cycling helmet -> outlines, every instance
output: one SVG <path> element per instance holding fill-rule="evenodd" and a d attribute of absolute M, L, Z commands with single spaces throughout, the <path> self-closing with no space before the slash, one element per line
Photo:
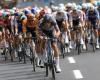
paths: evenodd
<path fill-rule="evenodd" d="M 63 10 L 65 10 L 65 7 L 63 3 L 62 3 L 58 5 L 59 8 Z"/>
<path fill-rule="evenodd" d="M 72 3 L 68 3 L 67 2 L 66 7 L 72 7 Z"/>
<path fill-rule="evenodd" d="M 57 6 L 52 6 L 51 8 L 53 11 L 57 11 L 58 9 L 58 7 Z"/>
<path fill-rule="evenodd" d="M 72 3 L 72 8 L 73 10 L 77 10 L 77 6 L 76 3 Z"/>
<path fill-rule="evenodd" d="M 28 9 L 25 9 L 24 12 L 25 15 L 30 14 L 32 12 Z"/>
<path fill-rule="evenodd" d="M 95 8 L 92 4 L 89 8 L 90 11 L 93 11 Z"/>
<path fill-rule="evenodd" d="M 50 13 L 49 15 L 48 13 L 44 15 L 43 18 L 44 21 L 50 21 L 52 17 Z"/>
<path fill-rule="evenodd" d="M 88 9 L 92 6 L 94 5 L 90 3 L 87 3 L 87 9 Z"/>
<path fill-rule="evenodd" d="M 38 13 L 37 12 L 37 11 L 36 7 L 35 7 L 31 9 L 31 12 L 34 14 Z"/>
<path fill-rule="evenodd" d="M 87 7 L 86 3 L 83 3 L 82 5 L 82 9 L 87 9 Z"/>

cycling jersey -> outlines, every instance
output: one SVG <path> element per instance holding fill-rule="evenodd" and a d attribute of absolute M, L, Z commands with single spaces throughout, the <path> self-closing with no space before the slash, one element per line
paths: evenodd
<path fill-rule="evenodd" d="M 92 12 L 88 10 L 86 14 L 86 16 L 87 20 L 88 20 L 94 23 L 95 22 L 97 21 L 95 20 L 99 20 L 99 13 L 96 9 Z"/>
<path fill-rule="evenodd" d="M 54 31 L 54 30 L 58 31 L 59 29 L 56 21 L 54 17 L 50 17 L 49 24 L 50 22 L 50 25 L 46 25 L 49 23 L 45 21 L 44 22 L 44 18 L 41 19 L 39 25 L 43 33 L 47 36 L 51 38 L 55 38 Z M 55 40 L 52 40 L 52 42 L 55 42 Z"/>
<path fill-rule="evenodd" d="M 80 11 L 76 11 L 74 14 L 73 10 L 70 14 L 70 20 L 69 18 L 70 22 L 74 23 L 73 24 L 73 27 L 80 27 L 82 26 L 79 26 L 81 20 L 82 22 L 83 20 L 83 15 Z"/>
<path fill-rule="evenodd" d="M 93 26 L 92 25 L 93 29 L 97 29 L 98 28 L 97 24 L 97 20 L 99 20 L 99 14 L 97 10 L 95 8 L 94 12 L 91 13 L 91 11 L 88 11 L 86 15 L 88 21 L 89 20 L 90 21 Z"/>
<path fill-rule="evenodd" d="M 49 21 L 50 21 L 51 25 L 50 26 L 46 25 L 47 22 L 42 18 L 39 23 L 41 29 L 44 29 L 49 31 L 50 30 L 56 29 L 57 31 L 58 28 L 57 23 L 54 17 L 52 16 Z"/>
<path fill-rule="evenodd" d="M 52 15 L 55 17 L 57 23 L 60 30 L 61 32 L 63 29 L 63 24 L 62 26 L 63 21 L 67 21 L 68 20 L 68 16 L 65 14 L 68 14 L 64 11 L 62 12 L 56 12 Z"/>
<path fill-rule="evenodd" d="M 22 22 L 22 31 L 26 33 L 27 31 L 29 34 L 29 31 L 32 35 L 32 37 L 36 37 L 37 35 L 38 23 L 38 19 L 34 18 L 34 20 L 32 20 L 24 19 Z M 35 39 L 34 38 L 34 40 L 35 40 Z"/>
<path fill-rule="evenodd" d="M 55 16 L 55 17 L 57 21 L 68 20 L 68 18 L 66 14 L 67 14 L 67 13 L 63 11 L 64 12 L 59 12 L 61 13 L 57 12 Z"/>
<path fill-rule="evenodd" d="M 28 19 L 24 19 L 22 22 L 22 25 L 23 29 L 22 27 L 23 32 L 26 32 L 27 31 L 27 27 L 32 29 L 37 27 L 38 25 L 38 20 L 36 19 L 33 20 L 35 21 L 29 21 Z"/>

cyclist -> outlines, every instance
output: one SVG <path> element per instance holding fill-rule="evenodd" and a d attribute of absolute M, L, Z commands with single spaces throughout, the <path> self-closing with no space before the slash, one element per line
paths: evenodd
<path fill-rule="evenodd" d="M 99 13 L 96 8 L 92 5 L 91 5 L 86 14 L 87 22 L 90 22 L 90 24 L 94 25 L 92 26 L 94 30 L 96 38 L 96 48 L 99 48 L 99 44 L 98 40 L 99 42 L 98 34 L 98 30 L 99 18 Z"/>
<path fill-rule="evenodd" d="M 68 52 L 70 52 L 69 45 L 69 33 L 68 26 L 69 28 L 68 19 L 67 12 L 65 12 L 63 6 L 62 9 L 59 5 L 59 8 L 56 13 L 55 16 L 58 26 L 62 34 L 61 35 L 61 40 L 64 40 L 65 45 L 68 45 Z"/>
<path fill-rule="evenodd" d="M 74 42 L 76 40 L 75 37 L 76 30 L 80 30 L 79 31 L 81 35 L 81 44 L 83 45 L 83 49 L 86 49 L 85 43 L 83 37 L 83 32 L 82 28 L 84 24 L 83 15 L 83 13 L 79 10 L 77 8 L 75 4 L 72 9 L 72 12 L 70 14 L 70 22 L 71 28 L 74 30 L 71 32 L 72 36 L 72 44 L 74 39 Z"/>
<path fill-rule="evenodd" d="M 36 37 L 37 33 L 38 24 L 38 20 L 36 19 L 34 14 L 32 14 L 30 10 L 25 10 L 25 15 L 27 18 L 22 21 L 22 29 L 23 33 L 30 32 L 32 35 L 32 37 Z"/>
<path fill-rule="evenodd" d="M 16 12 L 15 15 L 16 23 L 17 21 L 16 28 L 17 26 L 16 32 L 17 30 L 16 34 L 22 33 L 22 21 L 27 17 L 23 16 L 24 15 L 20 12 Z"/>
<path fill-rule="evenodd" d="M 57 24 L 55 19 L 51 14 L 47 13 L 46 13 L 40 21 L 39 25 L 43 33 L 47 36 L 51 38 L 58 38 L 60 34 L 60 31 Z M 54 51 L 55 62 L 56 64 L 55 63 L 56 69 L 57 74 L 58 73 L 61 72 L 60 66 L 59 63 L 59 51 L 57 45 L 56 40 L 52 40 L 51 43 L 52 47 Z"/>
<path fill-rule="evenodd" d="M 0 32 L 2 32 L 4 27 L 4 21 L 1 11 L 0 13 Z"/>
<path fill-rule="evenodd" d="M 9 30 L 10 33 L 12 33 L 11 28 L 11 17 L 10 13 L 6 15 L 4 21 L 5 25 L 4 23 L 5 27 L 6 28 L 4 29 Z"/>

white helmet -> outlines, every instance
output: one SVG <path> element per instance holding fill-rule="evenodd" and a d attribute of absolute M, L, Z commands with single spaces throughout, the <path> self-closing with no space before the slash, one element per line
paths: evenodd
<path fill-rule="evenodd" d="M 89 8 L 94 5 L 90 3 L 87 3 L 87 8 Z"/>
<path fill-rule="evenodd" d="M 73 10 L 77 10 L 77 6 L 76 3 L 72 3 L 72 8 Z"/>
<path fill-rule="evenodd" d="M 83 8 L 87 9 L 87 5 L 88 4 L 84 3 L 82 4 L 82 8 Z"/>
<path fill-rule="evenodd" d="M 76 3 L 72 3 L 72 8 L 74 9 L 78 8 L 77 7 Z"/>
<path fill-rule="evenodd" d="M 68 3 L 67 2 L 66 7 L 72 7 L 72 3 Z"/>
<path fill-rule="evenodd" d="M 63 3 L 62 3 L 58 5 L 58 7 L 63 9 L 64 11 L 65 7 Z"/>
<path fill-rule="evenodd" d="M 63 12 L 65 10 L 63 8 L 59 7 L 57 11 L 59 12 Z"/>
<path fill-rule="evenodd" d="M 51 6 L 52 10 L 57 11 L 58 9 L 58 7 L 56 6 Z"/>
<path fill-rule="evenodd" d="M 89 10 L 94 10 L 95 8 L 92 4 L 89 8 Z"/>

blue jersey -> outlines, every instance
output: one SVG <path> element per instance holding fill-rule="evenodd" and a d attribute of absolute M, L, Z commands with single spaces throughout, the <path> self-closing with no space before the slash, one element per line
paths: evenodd
<path fill-rule="evenodd" d="M 88 10 L 86 14 L 87 21 L 88 20 L 92 22 L 96 22 L 94 21 L 99 20 L 99 13 L 97 9 L 96 9 L 92 12 Z"/>

